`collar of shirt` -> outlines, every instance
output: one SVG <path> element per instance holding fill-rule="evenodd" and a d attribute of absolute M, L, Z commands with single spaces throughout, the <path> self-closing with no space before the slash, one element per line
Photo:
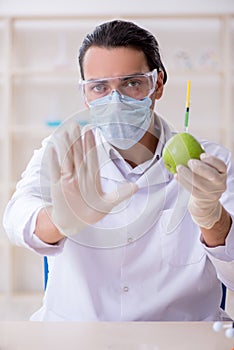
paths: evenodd
<path fill-rule="evenodd" d="M 159 141 L 153 158 L 133 168 L 129 165 L 115 148 L 105 140 L 99 129 L 96 129 L 96 139 L 98 146 L 98 152 L 101 177 L 111 179 L 120 182 L 136 182 L 139 187 L 143 187 L 156 184 L 165 183 L 171 180 L 172 176 L 165 168 L 162 161 L 162 153 L 163 147 L 167 140 L 171 137 L 172 133 L 167 123 L 160 117 L 155 114 L 155 131 Z"/>

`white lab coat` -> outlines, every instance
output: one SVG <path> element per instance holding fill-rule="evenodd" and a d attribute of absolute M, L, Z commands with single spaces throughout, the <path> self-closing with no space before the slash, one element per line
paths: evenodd
<path fill-rule="evenodd" d="M 14 194 L 5 211 L 4 224 L 7 234 L 13 243 L 25 246 L 40 254 L 47 255 L 49 260 L 49 279 L 42 307 L 32 316 L 32 320 L 41 321 L 57 321 L 61 320 L 90 321 L 181 321 L 224 320 L 227 315 L 219 308 L 221 297 L 221 281 L 234 291 L 234 224 L 226 240 L 226 245 L 214 248 L 208 248 L 200 242 L 200 228 L 193 222 L 187 208 L 189 194 L 175 181 L 162 164 L 161 153 L 163 145 L 171 136 L 171 132 L 164 120 L 158 117 L 156 126 L 160 133 L 160 141 L 154 159 L 132 169 L 110 145 L 104 145 L 102 136 L 96 131 L 101 172 L 101 180 L 104 191 L 112 191 L 118 183 L 125 181 L 136 181 L 140 189 L 133 197 L 116 208 L 107 216 L 92 227 L 88 227 L 72 239 L 65 239 L 56 245 L 45 244 L 34 235 L 37 213 L 44 204 L 44 200 L 50 202 L 47 171 L 41 167 L 42 156 L 48 140 L 44 142 L 43 147 L 35 152 Z M 234 171 L 229 151 L 218 145 L 203 141 L 203 146 L 206 151 L 222 159 L 228 166 L 228 175 L 227 190 L 221 199 L 224 206 L 234 218 Z M 41 192 L 45 192 L 46 199 L 41 199 Z"/>

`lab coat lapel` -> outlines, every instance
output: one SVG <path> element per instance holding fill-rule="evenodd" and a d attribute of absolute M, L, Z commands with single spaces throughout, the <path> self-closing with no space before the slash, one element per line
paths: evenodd
<path fill-rule="evenodd" d="M 142 175 L 136 182 L 139 188 L 149 187 L 150 186 L 163 184 L 167 183 L 172 180 L 172 175 L 166 170 L 163 164 L 162 158 L 158 161 L 152 166 L 144 173 Z"/>
<path fill-rule="evenodd" d="M 172 136 L 172 132 L 164 119 L 155 114 L 154 119 L 155 117 L 155 127 L 156 135 L 158 138 L 158 144 L 156 152 L 158 152 L 160 159 L 151 166 L 140 178 L 137 182 L 139 188 L 145 187 L 153 185 L 157 185 L 169 182 L 172 179 L 173 175 L 168 172 L 165 167 L 163 163 L 162 156 L 162 151 L 165 144 Z"/>
<path fill-rule="evenodd" d="M 100 164 L 100 174 L 101 178 L 104 178 L 116 181 L 117 182 L 126 182 L 126 180 L 125 178 L 118 168 L 110 158 L 106 157 L 106 160 Z"/>
<path fill-rule="evenodd" d="M 111 146 L 107 143 L 102 135 L 101 135 L 99 130 L 97 128 L 96 133 L 96 139 L 98 150 L 98 158 L 101 178 L 104 178 L 112 180 L 119 182 L 126 182 L 126 180 L 121 172 L 112 160 L 110 156 L 110 154 Z"/>

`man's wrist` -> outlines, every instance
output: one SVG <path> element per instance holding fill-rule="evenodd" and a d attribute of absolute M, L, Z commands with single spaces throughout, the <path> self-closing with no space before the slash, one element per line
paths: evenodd
<path fill-rule="evenodd" d="M 202 227 L 200 227 L 202 234 L 201 241 L 207 245 L 207 247 L 214 247 L 221 246 L 225 245 L 225 241 L 228 234 L 230 230 L 232 224 L 232 220 L 231 217 L 227 211 L 222 207 L 222 213 L 220 218 L 218 222 L 215 223 L 213 227 L 209 229 Z"/>
<path fill-rule="evenodd" d="M 51 216 L 52 207 L 45 207 L 47 208 L 42 208 L 38 214 L 36 223 L 35 234 L 39 239 L 48 244 L 56 244 L 65 237 L 59 232 L 59 231 L 52 221 Z"/>

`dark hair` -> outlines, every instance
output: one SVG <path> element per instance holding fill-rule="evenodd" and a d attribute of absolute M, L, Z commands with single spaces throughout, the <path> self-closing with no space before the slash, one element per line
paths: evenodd
<path fill-rule="evenodd" d="M 163 64 L 160 56 L 158 43 L 156 39 L 153 34 L 146 30 L 140 27 L 134 23 L 128 21 L 118 20 L 112 20 L 114 21 L 106 22 L 96 27 L 92 33 L 90 33 L 85 37 L 79 50 L 79 59 L 80 71 L 82 79 L 84 79 L 83 62 L 85 54 L 90 47 L 93 46 L 108 48 L 125 47 L 130 47 L 143 52 L 145 55 L 150 70 L 156 69 L 164 71 L 164 85 L 167 80 L 167 74 Z"/>

